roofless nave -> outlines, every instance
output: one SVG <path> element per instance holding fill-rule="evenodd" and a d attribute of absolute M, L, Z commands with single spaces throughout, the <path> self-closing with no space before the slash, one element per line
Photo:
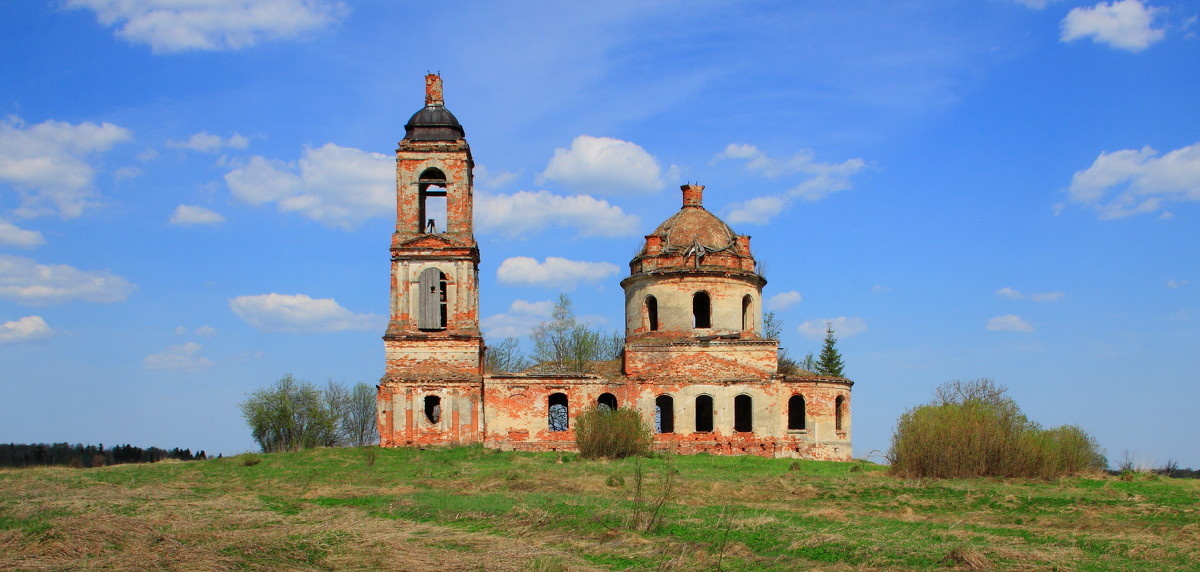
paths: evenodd
<path fill-rule="evenodd" d="M 585 374 L 483 373 L 485 344 L 479 327 L 478 246 L 473 234 L 472 156 L 461 124 L 444 105 L 440 76 L 426 75 L 426 105 L 410 118 L 397 151 L 397 226 L 392 238 L 390 322 L 385 336 L 386 369 L 377 394 L 381 446 L 477 444 L 503 449 L 545 451 L 574 449 L 573 418 L 578 412 L 595 403 L 635 407 L 647 419 L 656 419 L 655 446 L 683 453 L 743 454 L 837 460 L 851 459 L 850 381 L 842 378 L 778 373 L 778 341 L 762 337 L 762 290 L 767 281 L 756 272 L 749 236 L 741 235 L 702 206 L 704 186 L 682 186 L 682 207 L 647 236 L 621 285 L 625 293 L 625 346 L 619 370 L 610 375 Z M 428 225 L 425 207 L 431 197 L 445 197 L 446 228 Z M 565 412 L 568 423 L 554 422 Z"/>

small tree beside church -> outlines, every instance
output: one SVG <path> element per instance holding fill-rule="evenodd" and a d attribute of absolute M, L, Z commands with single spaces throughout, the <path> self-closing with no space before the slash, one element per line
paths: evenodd
<path fill-rule="evenodd" d="M 837 340 L 831 323 L 827 322 L 826 327 L 826 335 L 820 355 L 816 365 L 816 374 L 827 376 L 844 377 L 843 370 L 844 364 L 841 356 L 836 347 Z"/>

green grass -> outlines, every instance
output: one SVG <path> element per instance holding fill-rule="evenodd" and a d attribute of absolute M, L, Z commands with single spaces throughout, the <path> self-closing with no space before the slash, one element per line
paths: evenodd
<path fill-rule="evenodd" d="M 1200 482 L 1140 475 L 1131 482 L 1105 476 L 1042 481 L 987 479 L 920 481 L 896 479 L 874 464 L 706 456 L 589 461 L 572 454 L 500 453 L 477 447 L 426 450 L 406 449 L 376 450 L 373 464 L 362 449 L 330 449 L 263 455 L 252 465 L 239 458 L 90 469 L 44 468 L 0 471 L 0 568 L 188 568 L 202 562 L 223 568 L 365 569 L 405 562 L 411 568 L 502 569 L 525 570 L 636 569 L 790 570 L 795 569 L 967 569 L 970 558 L 994 569 L 1189 570 L 1200 558 Z M 669 487 L 670 493 L 654 525 L 646 526 L 656 500 Z"/>

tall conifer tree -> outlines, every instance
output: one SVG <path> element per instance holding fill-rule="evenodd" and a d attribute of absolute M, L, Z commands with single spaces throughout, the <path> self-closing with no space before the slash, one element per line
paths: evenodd
<path fill-rule="evenodd" d="M 826 326 L 826 335 L 817 366 L 817 373 L 821 375 L 830 376 L 843 377 L 843 361 L 841 356 L 836 347 L 837 340 L 835 336 L 831 323 L 827 322 Z"/>

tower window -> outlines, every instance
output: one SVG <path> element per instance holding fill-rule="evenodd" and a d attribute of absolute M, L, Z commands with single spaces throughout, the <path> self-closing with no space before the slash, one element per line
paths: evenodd
<path fill-rule="evenodd" d="M 558 432 L 567 431 L 569 427 L 569 415 L 568 400 L 566 395 L 562 393 L 553 393 L 548 398 L 548 428 L 550 432 Z"/>
<path fill-rule="evenodd" d="M 434 168 L 429 168 L 422 172 L 418 181 L 418 218 L 417 222 L 420 227 L 417 231 L 421 233 L 437 233 L 446 232 L 447 190 L 446 176 L 441 170 Z"/>
<path fill-rule="evenodd" d="M 793 395 L 788 402 L 788 417 L 787 428 L 790 430 L 802 430 L 806 428 L 806 420 L 805 401 L 802 395 Z"/>
<path fill-rule="evenodd" d="M 838 431 L 844 431 L 844 421 L 845 397 L 839 395 L 835 401 L 835 429 Z"/>
<path fill-rule="evenodd" d="M 712 432 L 714 428 L 714 418 L 713 397 L 706 395 L 701 395 L 696 398 L 695 407 L 695 432 Z"/>
<path fill-rule="evenodd" d="M 657 331 L 659 328 L 657 300 L 652 295 L 645 298 L 646 313 L 647 317 L 649 331 Z"/>
<path fill-rule="evenodd" d="M 735 432 L 753 432 L 753 409 L 752 398 L 748 395 L 743 394 L 735 397 L 734 402 L 734 412 L 735 416 L 734 425 Z"/>
<path fill-rule="evenodd" d="M 711 304 L 708 292 L 696 292 L 693 297 L 693 328 L 711 328 Z"/>
<path fill-rule="evenodd" d="M 656 433 L 674 433 L 674 417 L 673 398 L 669 395 L 660 395 L 655 400 L 655 429 Z"/>
<path fill-rule="evenodd" d="M 611 393 L 603 393 L 598 397 L 597 402 L 598 408 L 605 409 L 612 411 L 616 410 L 618 406 L 617 398 Z"/>
<path fill-rule="evenodd" d="M 426 396 L 424 399 L 424 410 L 425 416 L 429 423 L 435 425 L 440 421 L 441 407 L 441 398 L 438 396 Z"/>
<path fill-rule="evenodd" d="M 447 326 L 447 282 L 445 274 L 436 268 L 426 268 L 419 276 L 419 297 L 418 328 L 427 331 L 445 330 Z"/>
<path fill-rule="evenodd" d="M 751 314 L 752 298 L 749 294 L 743 297 L 742 306 L 742 331 L 748 331 L 753 330 L 754 326 Z"/>

